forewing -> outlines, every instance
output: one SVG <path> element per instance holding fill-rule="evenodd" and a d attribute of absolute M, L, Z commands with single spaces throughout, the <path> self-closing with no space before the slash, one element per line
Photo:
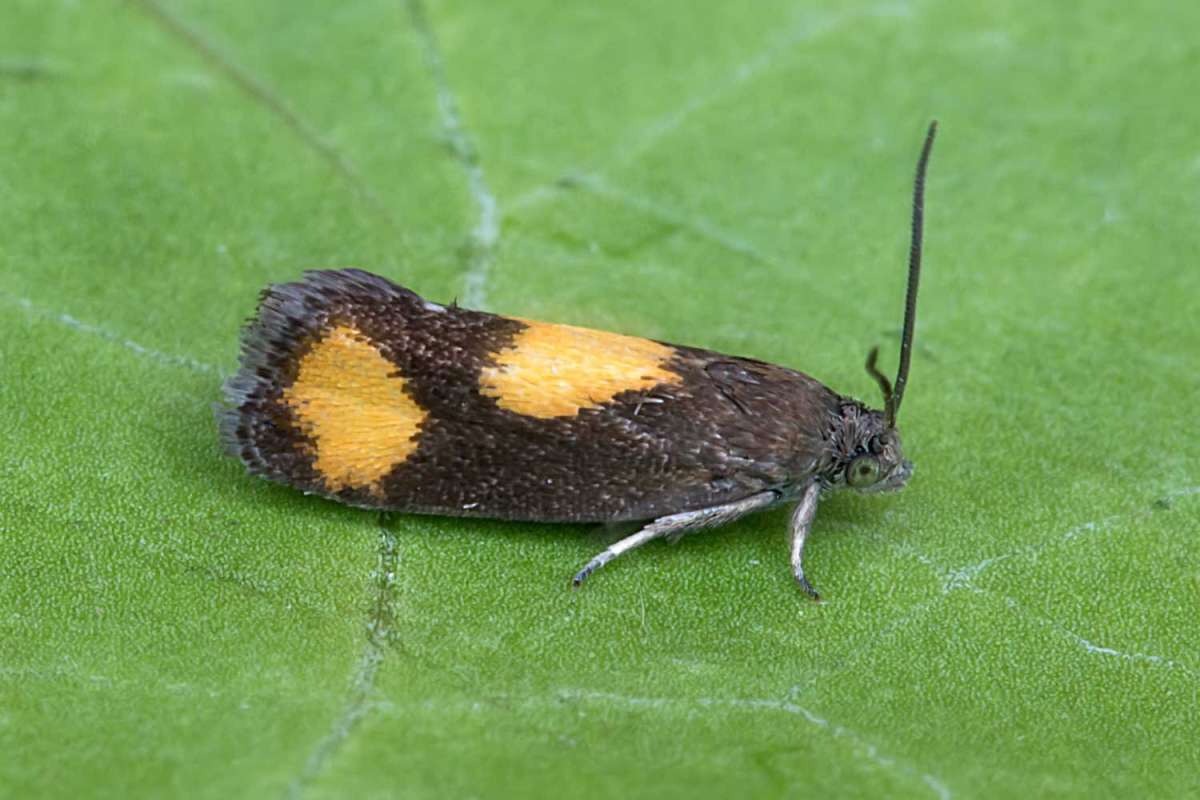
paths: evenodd
<path fill-rule="evenodd" d="M 426 513 L 547 521 L 607 521 L 648 518 L 722 503 L 799 482 L 816 470 L 837 395 L 806 375 L 765 363 L 604 332 L 515 319 L 431 303 L 379 277 L 355 270 L 309 272 L 303 281 L 269 288 L 243 337 L 242 370 L 226 385 L 227 408 L 219 414 L 223 442 L 257 475 L 354 505 Z"/>

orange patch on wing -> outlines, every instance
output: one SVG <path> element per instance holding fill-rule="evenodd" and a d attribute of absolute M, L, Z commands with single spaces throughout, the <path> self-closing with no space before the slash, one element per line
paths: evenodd
<path fill-rule="evenodd" d="M 495 365 L 483 368 L 480 381 L 482 394 L 496 399 L 501 408 L 529 416 L 547 418 L 576 415 L 580 410 L 604 404 L 621 392 L 650 388 L 656 385 L 680 383 L 681 376 L 663 366 L 674 354 L 674 348 L 645 339 L 582 328 L 520 320 L 527 325 L 508 347 L 495 356 Z"/>
<path fill-rule="evenodd" d="M 301 360 L 296 380 L 283 393 L 283 401 L 290 407 L 316 443 L 315 467 L 331 491 L 347 488 L 368 488 L 377 493 L 380 479 L 417 449 L 416 434 L 428 414 L 403 391 L 407 381 L 396 374 L 396 368 L 356 329 L 342 324 L 328 332 Z"/>

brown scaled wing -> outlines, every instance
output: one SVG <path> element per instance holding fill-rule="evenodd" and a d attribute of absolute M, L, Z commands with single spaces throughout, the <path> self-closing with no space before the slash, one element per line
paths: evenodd
<path fill-rule="evenodd" d="M 357 270 L 308 272 L 300 282 L 270 286 L 243 335 L 241 369 L 225 386 L 226 407 L 218 413 L 223 443 L 253 474 L 356 506 L 423 513 L 541 521 L 638 521 L 734 501 L 768 489 L 801 483 L 815 471 L 840 397 L 805 374 L 767 363 L 583 329 L 532 322 L 431 303 L 381 277 Z"/>

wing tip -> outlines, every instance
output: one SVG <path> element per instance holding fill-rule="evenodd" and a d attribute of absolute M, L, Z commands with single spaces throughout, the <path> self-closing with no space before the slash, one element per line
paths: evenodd
<path fill-rule="evenodd" d="M 275 471 L 258 445 L 257 427 L 273 424 L 268 409 L 274 395 L 294 380 L 300 356 L 334 316 L 342 313 L 353 316 L 356 309 L 382 304 L 422 302 L 417 294 L 381 276 L 356 268 L 306 270 L 299 280 L 269 285 L 260 294 L 256 310 L 241 331 L 238 370 L 226 379 L 222 387 L 222 401 L 213 404 L 221 446 L 225 453 L 240 459 L 251 473 L 275 478 Z"/>

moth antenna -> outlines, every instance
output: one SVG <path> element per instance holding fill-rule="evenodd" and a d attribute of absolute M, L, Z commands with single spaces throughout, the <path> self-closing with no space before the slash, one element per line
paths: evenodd
<path fill-rule="evenodd" d="M 889 427 L 894 427 L 906 385 L 910 364 L 922 251 L 925 182 L 928 163 L 937 128 L 937 121 L 933 120 L 929 126 L 917 166 L 914 184 L 908 283 L 906 297 L 904 322 L 899 364 L 893 391 L 889 393 L 885 388 L 885 400 L 886 422 Z M 874 364 L 872 356 L 868 364 Z"/>
<path fill-rule="evenodd" d="M 890 381 L 878 368 L 876 364 L 879 350 L 878 346 L 874 346 L 870 351 L 865 366 L 867 371 L 876 381 L 879 385 L 884 398 L 885 408 L 892 408 L 893 389 Z"/>

